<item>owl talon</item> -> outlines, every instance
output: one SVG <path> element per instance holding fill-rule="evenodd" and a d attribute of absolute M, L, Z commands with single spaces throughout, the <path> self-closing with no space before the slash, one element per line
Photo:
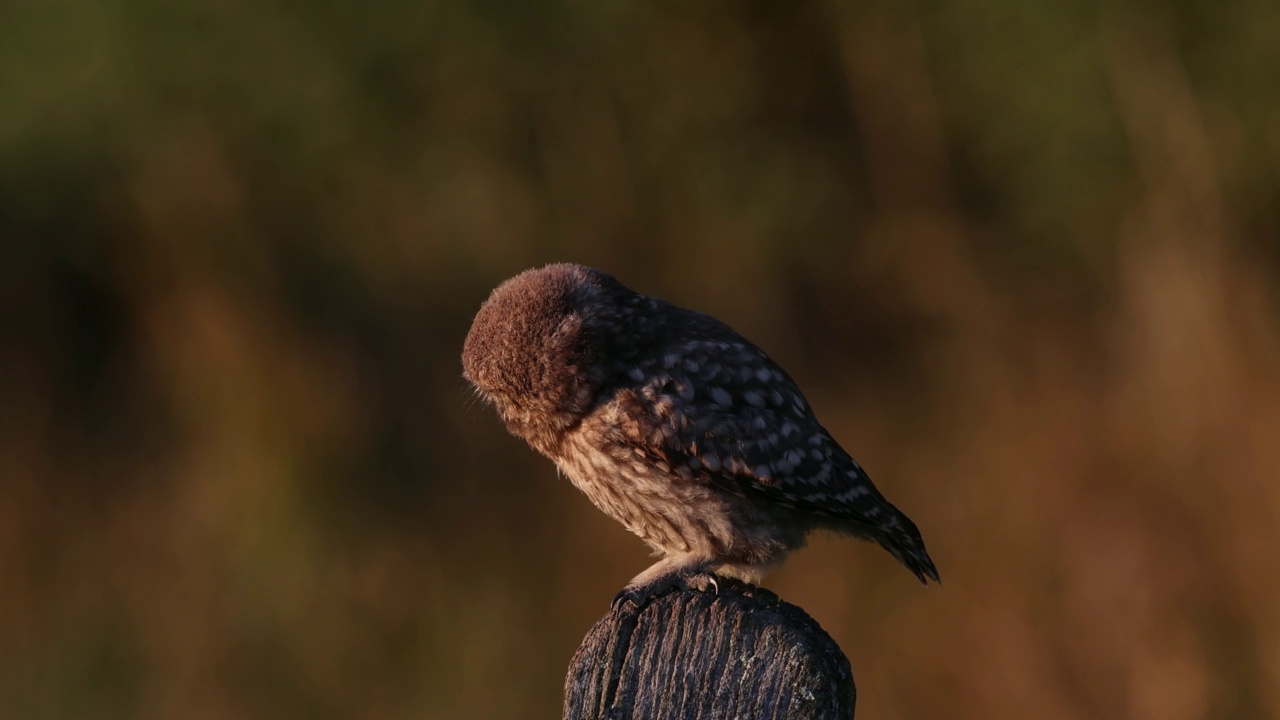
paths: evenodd
<path fill-rule="evenodd" d="M 618 593 L 613 595 L 613 600 L 609 602 L 609 610 L 621 610 L 623 605 L 629 602 L 639 610 L 649 603 L 650 598 L 646 598 L 639 588 L 622 588 Z"/>
<path fill-rule="evenodd" d="M 722 579 L 711 573 L 705 572 L 694 572 L 683 576 L 680 583 L 687 589 L 707 593 L 712 593 L 718 596 L 720 593 Z"/>
<path fill-rule="evenodd" d="M 629 586 L 618 592 L 614 597 L 611 603 L 611 610 L 619 610 L 629 602 L 638 610 L 642 609 L 646 606 L 656 597 L 675 588 L 680 582 L 680 577 L 678 573 L 671 573 L 639 585 Z"/>
<path fill-rule="evenodd" d="M 643 608 L 655 598 L 670 591 L 680 589 L 719 595 L 721 590 L 721 583 L 732 583 L 711 573 L 699 570 L 693 571 L 686 570 L 669 573 L 644 583 L 624 588 L 615 595 L 611 603 L 611 610 L 618 610 L 630 601 L 638 610 Z"/>

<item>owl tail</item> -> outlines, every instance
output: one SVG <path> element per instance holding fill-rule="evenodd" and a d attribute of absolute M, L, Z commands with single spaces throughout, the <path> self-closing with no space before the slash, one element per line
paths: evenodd
<path fill-rule="evenodd" d="M 922 583 L 928 584 L 929 580 L 940 584 L 940 576 L 926 549 L 920 533 L 912 521 L 895 509 L 895 516 L 893 521 L 880 526 L 875 534 L 875 540 L 915 574 Z"/>

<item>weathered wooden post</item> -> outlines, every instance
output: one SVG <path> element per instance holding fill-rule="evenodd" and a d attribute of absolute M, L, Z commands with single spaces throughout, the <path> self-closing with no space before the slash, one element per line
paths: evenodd
<path fill-rule="evenodd" d="M 855 688 L 849 662 L 829 635 L 800 608 L 782 601 L 769 591 L 721 579 L 718 592 L 679 588 L 657 597 L 640 610 L 628 602 L 614 608 L 589 631 L 572 660 L 566 677 L 564 715 L 565 720 L 684 720 L 733 719 L 848 720 L 854 715 Z"/>

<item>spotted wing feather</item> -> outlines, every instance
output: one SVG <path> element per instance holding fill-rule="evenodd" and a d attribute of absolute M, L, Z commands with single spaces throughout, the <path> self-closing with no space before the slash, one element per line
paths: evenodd
<path fill-rule="evenodd" d="M 706 483 L 731 494 L 750 496 L 801 512 L 828 518 L 829 526 L 882 544 L 922 579 L 938 577 L 915 525 L 883 497 L 857 462 L 826 432 L 792 379 L 760 349 L 725 328 L 717 336 L 703 328 L 699 339 L 677 343 L 630 370 L 628 394 L 640 421 L 623 430 L 621 441 L 670 468 L 681 481 Z"/>

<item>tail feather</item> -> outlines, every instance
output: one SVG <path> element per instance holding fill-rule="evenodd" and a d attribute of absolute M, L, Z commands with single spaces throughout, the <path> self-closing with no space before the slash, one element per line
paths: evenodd
<path fill-rule="evenodd" d="M 940 575 L 926 548 L 920 532 L 915 524 L 903 513 L 876 491 L 860 498 L 857 504 L 850 503 L 840 507 L 838 512 L 832 512 L 830 508 L 823 508 L 823 514 L 834 520 L 827 527 L 841 533 L 849 534 L 864 540 L 877 542 L 915 574 L 920 581 L 927 585 L 930 580 L 940 584 Z"/>
<path fill-rule="evenodd" d="M 906 515 L 889 505 L 892 511 L 888 520 L 877 528 L 875 539 L 918 577 L 921 582 L 927 585 L 929 580 L 940 584 L 940 577 L 935 565 L 928 553 L 921 535 L 917 527 Z"/>

